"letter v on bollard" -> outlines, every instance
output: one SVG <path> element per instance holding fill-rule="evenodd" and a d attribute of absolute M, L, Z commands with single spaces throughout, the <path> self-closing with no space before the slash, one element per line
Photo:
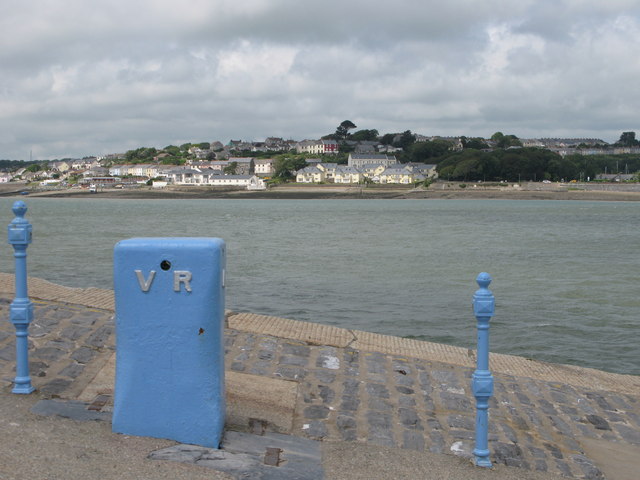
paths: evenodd
<path fill-rule="evenodd" d="M 28 350 L 28 328 L 33 316 L 33 306 L 28 297 L 27 276 L 27 248 L 32 240 L 32 226 L 24 217 L 27 211 L 27 205 L 22 201 L 15 201 L 11 210 L 16 216 L 8 226 L 8 243 L 14 247 L 15 267 L 15 298 L 10 306 L 10 319 L 16 330 L 16 375 L 12 392 L 18 394 L 31 394 L 35 389 L 31 383 L 29 371 Z"/>
<path fill-rule="evenodd" d="M 493 378 L 489 370 L 489 322 L 495 311 L 495 300 L 493 294 L 488 288 L 492 280 L 489 274 L 483 272 L 477 276 L 476 281 L 480 288 L 475 293 L 473 297 L 473 308 L 477 323 L 478 348 L 477 353 L 477 367 L 472 378 L 472 390 L 476 400 L 476 443 L 473 451 L 476 465 L 482 467 L 492 467 L 488 445 L 488 402 L 493 393 Z"/>
<path fill-rule="evenodd" d="M 171 439 L 179 442 L 216 448 L 220 445 L 225 418 L 224 371 L 224 297 L 225 242 L 218 238 L 134 238 L 119 242 L 114 248 L 114 288 L 116 308 L 116 374 L 112 430 L 117 433 Z"/>

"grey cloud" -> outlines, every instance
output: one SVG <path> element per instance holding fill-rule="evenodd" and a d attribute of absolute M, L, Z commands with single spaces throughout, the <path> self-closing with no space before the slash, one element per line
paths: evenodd
<path fill-rule="evenodd" d="M 640 72 L 634 48 L 640 40 L 640 23 L 636 1 L 587 2 L 490 0 L 481 4 L 468 0 L 418 2 L 408 0 L 390 3 L 278 0 L 150 2 L 113 1 L 102 4 L 68 0 L 54 3 L 38 2 L 32 7 L 13 2 L 0 20 L 0 158 L 24 158 L 31 148 L 44 158 L 106 153 L 144 145 L 161 147 L 174 142 L 236 138 L 259 139 L 272 135 L 303 139 L 330 133 L 346 117 L 362 128 L 377 128 L 380 132 L 410 130 L 428 134 L 489 135 L 498 129 L 529 137 L 563 132 L 616 139 L 620 130 L 639 128 L 636 113 L 627 107 L 639 103 L 640 95 L 632 87 Z"/>

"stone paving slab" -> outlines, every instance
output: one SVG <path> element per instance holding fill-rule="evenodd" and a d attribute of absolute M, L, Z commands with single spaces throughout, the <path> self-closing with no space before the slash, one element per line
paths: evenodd
<path fill-rule="evenodd" d="M 226 430 L 220 450 L 194 445 L 178 444 L 150 452 L 148 458 L 152 460 L 174 461 L 208 468 L 227 473 L 237 479 L 288 480 L 322 480 L 324 476 L 321 460 L 321 449 L 320 442 L 271 432 L 258 435 Z M 57 416 L 78 421 L 111 421 L 111 413 L 88 410 L 85 403 L 76 401 L 41 400 L 30 410 L 35 414 L 43 416 Z"/>
<path fill-rule="evenodd" d="M 93 379 L 97 373 L 114 351 L 114 331 L 113 312 L 105 310 L 33 299 L 34 317 L 29 329 L 29 347 L 30 373 L 33 386 L 46 395 L 57 398 L 63 394 L 73 397 L 79 394 Z M 3 320 L 0 324 L 0 382 L 4 385 L 11 385 L 15 376 L 15 330 L 12 324 L 8 321 L 10 300 L 6 298 L 0 298 L 0 316 Z"/>
<path fill-rule="evenodd" d="M 237 313 L 226 311 L 227 326 L 231 329 L 298 340 L 311 344 L 353 348 L 390 354 L 403 355 L 473 368 L 475 364 L 475 350 L 440 344 L 323 325 L 249 313 Z M 494 372 L 560 382 L 594 389 L 640 395 L 640 376 L 618 374 L 570 365 L 553 364 L 517 356 L 490 353 L 491 368 Z M 81 289 L 61 286 L 42 279 L 29 277 L 28 281 L 30 297 L 111 311 L 115 308 L 113 291 L 94 288 Z M 14 292 L 13 275 L 0 272 L 0 293 L 8 299 Z"/>
<path fill-rule="evenodd" d="M 178 445 L 153 452 L 149 455 L 149 459 L 176 461 L 212 468 L 232 475 L 237 479 L 278 480 L 322 480 L 324 476 L 321 460 L 320 442 L 273 433 L 268 433 L 262 436 L 252 435 L 245 433 L 229 431 L 225 433 L 221 450 L 189 445 Z"/>
<path fill-rule="evenodd" d="M 363 352 L 351 348 L 311 345 L 302 342 L 243 332 L 228 332 L 228 368 L 255 374 L 286 378 L 300 382 L 300 392 L 292 434 L 325 441 L 355 441 L 414 450 L 469 455 L 473 447 L 475 422 L 474 400 L 470 390 L 472 368 L 377 352 Z M 640 397 L 583 388 L 560 383 L 496 374 L 495 394 L 491 401 L 490 446 L 493 461 L 530 470 L 555 473 L 577 478 L 603 478 L 600 470 L 586 454 L 580 443 L 581 438 L 599 439 L 609 442 L 639 446 Z"/>
<path fill-rule="evenodd" d="M 225 373 L 225 384 L 227 408 L 226 417 L 226 424 L 228 428 L 254 431 L 266 428 L 273 432 L 290 434 L 292 430 L 298 392 L 298 383 L 270 377 L 250 375 L 230 371 Z M 255 425 L 256 421 L 263 422 L 259 425 Z"/>
<path fill-rule="evenodd" d="M 292 339 L 316 345 L 324 345 L 344 348 L 349 347 L 359 351 L 370 351 L 442 362 L 471 368 L 475 368 L 476 360 L 475 350 L 448 345 L 416 340 L 336 327 L 248 313 L 237 313 L 230 312 L 227 316 L 228 325 L 231 329 Z M 640 376 L 616 374 L 599 370 L 568 365 L 554 364 L 516 356 L 490 353 L 491 371 L 509 375 L 522 376 L 563 383 L 595 389 L 620 392 L 635 395 L 640 394 Z"/>
<path fill-rule="evenodd" d="M 470 383 L 473 366 L 461 365 L 455 361 L 438 361 L 438 349 L 430 345 L 404 348 L 402 339 L 388 341 L 374 334 L 358 336 L 360 332 L 348 331 L 352 338 L 345 344 L 338 330 L 324 344 L 317 328 L 282 319 L 273 319 L 270 325 L 249 332 L 250 322 L 261 324 L 252 314 L 243 314 L 245 320 L 228 317 L 230 328 L 225 331 L 225 355 L 227 371 L 260 378 L 292 382 L 298 385 L 291 433 L 314 440 L 359 442 L 373 445 L 398 447 L 415 451 L 469 455 L 473 444 L 474 412 Z M 625 458 L 640 467 L 640 395 L 637 387 L 638 377 L 601 373 L 593 384 L 589 383 L 586 369 L 548 364 L 556 376 L 564 372 L 566 381 L 546 380 L 531 369 L 532 375 L 513 375 L 495 368 L 492 354 L 491 367 L 495 377 L 495 393 L 490 406 L 490 446 L 493 462 L 530 470 L 588 479 L 604 478 L 602 471 L 603 460 L 594 456 L 590 444 L 600 442 L 627 453 Z M 113 315 L 111 311 L 45 301 L 34 301 L 36 310 L 31 341 L 33 382 L 41 391 L 53 397 L 75 398 L 92 383 L 88 370 L 95 376 L 113 354 Z M 0 325 L 0 375 L 8 387 L 12 379 L 13 325 L 3 321 Z M 288 322 L 293 338 L 283 337 L 277 327 Z M 8 298 L 0 301 L 0 315 L 8 316 Z M 613 379 L 620 379 L 619 388 L 602 389 L 602 385 L 614 385 Z M 473 351 L 452 352 L 472 358 Z M 57 289 L 55 298 L 64 298 Z M 381 351 L 368 350 L 378 345 Z M 361 340 L 363 349 L 355 347 Z"/>

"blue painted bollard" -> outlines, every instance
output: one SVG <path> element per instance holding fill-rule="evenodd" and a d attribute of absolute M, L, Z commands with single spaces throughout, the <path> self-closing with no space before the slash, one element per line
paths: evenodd
<path fill-rule="evenodd" d="M 8 226 L 8 243 L 14 247 L 15 267 L 15 297 L 10 306 L 10 319 L 16 330 L 16 375 L 12 392 L 18 394 L 29 394 L 35 390 L 31 383 L 29 371 L 28 348 L 28 328 L 33 316 L 33 306 L 28 297 L 27 278 L 27 248 L 32 240 L 32 226 L 24 217 L 27 211 L 27 205 L 22 201 L 15 201 L 12 208 L 15 217 Z"/>
<path fill-rule="evenodd" d="M 473 452 L 475 459 L 475 465 L 483 467 L 492 467 L 488 445 L 488 402 L 493 393 L 493 377 L 489 370 L 489 322 L 495 311 L 495 299 L 488 287 L 492 280 L 489 274 L 483 272 L 479 274 L 476 280 L 480 288 L 475 293 L 473 299 L 473 308 L 477 323 L 478 346 L 477 351 L 477 367 L 472 377 L 472 390 L 476 400 L 476 443 Z"/>
<path fill-rule="evenodd" d="M 224 330 L 224 289 L 225 245 L 223 240 L 214 238 L 135 238 L 119 242 L 114 248 L 114 286 L 116 306 L 116 375 L 112 428 L 114 432 L 175 440 L 179 442 L 218 448 L 222 437 L 225 415 L 223 334 Z"/>

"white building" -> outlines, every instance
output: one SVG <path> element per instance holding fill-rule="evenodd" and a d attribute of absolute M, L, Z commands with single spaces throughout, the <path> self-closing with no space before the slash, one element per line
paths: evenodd
<path fill-rule="evenodd" d="M 244 187 L 251 190 L 258 190 L 267 188 L 264 181 L 255 175 L 223 175 L 212 170 L 208 170 L 202 171 L 196 168 L 176 168 L 166 172 L 166 177 L 168 181 L 175 185 L 211 186 L 238 187 Z"/>
<path fill-rule="evenodd" d="M 254 159 L 254 170 L 256 175 L 263 176 L 271 176 L 274 172 L 274 166 L 275 160 L 271 158 L 265 159 Z"/>

